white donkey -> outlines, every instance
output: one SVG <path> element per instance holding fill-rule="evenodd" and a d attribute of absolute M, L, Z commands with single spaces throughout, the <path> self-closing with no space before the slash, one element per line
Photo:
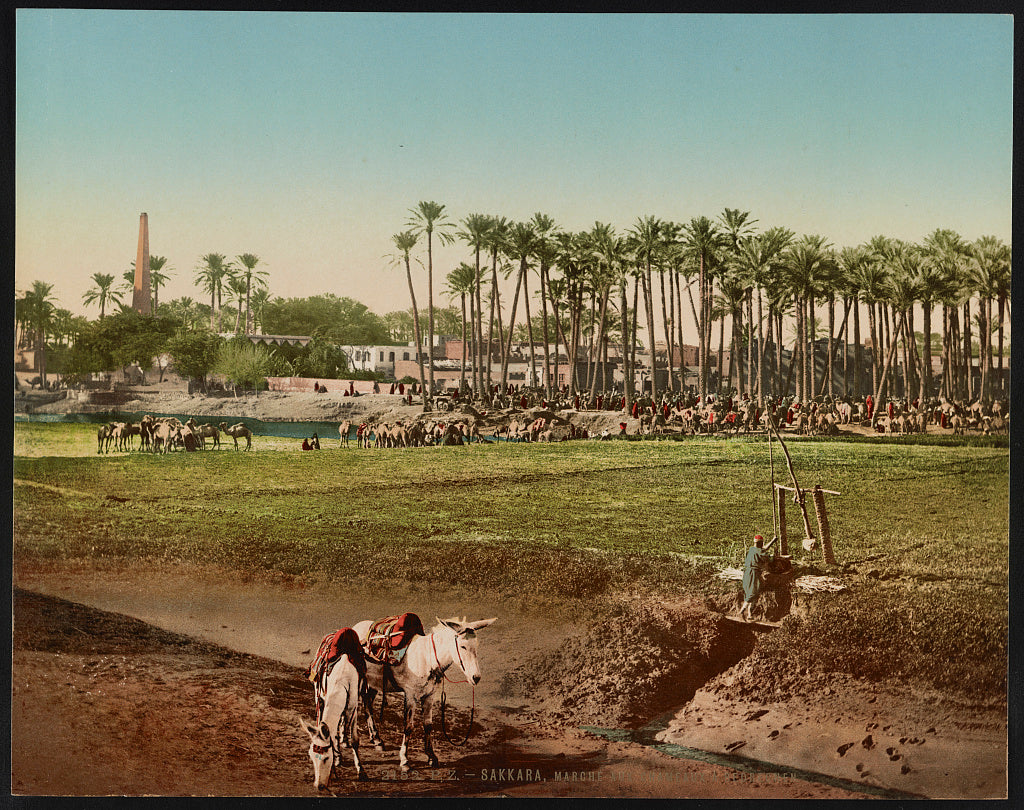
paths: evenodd
<path fill-rule="evenodd" d="M 478 657 L 478 642 L 477 631 L 495 622 L 496 618 L 470 622 L 454 619 L 442 620 L 426 635 L 416 635 L 408 645 L 401 661 L 395 665 L 378 663 L 371 657 L 366 657 L 367 685 L 365 701 L 368 728 L 372 741 L 378 750 L 383 750 L 383 744 L 373 719 L 373 703 L 378 691 L 404 693 L 404 724 L 399 756 L 401 771 L 408 772 L 407 742 L 412 730 L 414 706 L 419 704 L 424 733 L 424 749 L 429 765 L 435 768 L 440 764 L 431 742 L 433 706 L 437 689 L 453 667 L 465 677 L 454 682 L 480 683 L 481 673 Z M 368 620 L 352 626 L 365 648 L 372 622 Z"/>
<path fill-rule="evenodd" d="M 366 672 L 362 649 L 356 634 L 351 628 L 344 628 L 325 637 L 316 656 L 307 673 L 314 684 L 317 713 L 316 724 L 300 718 L 301 725 L 310 737 L 309 755 L 314 767 L 314 784 L 320 791 L 327 788 L 335 764 L 340 762 L 341 748 L 351 747 L 358 780 L 367 779 L 359 758 L 358 708 L 366 687 Z"/>

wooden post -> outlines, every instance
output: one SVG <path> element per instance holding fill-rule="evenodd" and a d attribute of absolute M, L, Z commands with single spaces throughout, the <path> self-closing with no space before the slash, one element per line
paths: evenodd
<path fill-rule="evenodd" d="M 813 496 L 818 525 L 822 543 L 822 547 L 825 563 L 831 565 L 835 565 L 836 561 L 831 541 L 830 529 L 826 512 L 824 494 L 819 483 L 814 489 Z"/>
<path fill-rule="evenodd" d="M 785 489 L 776 487 L 776 493 L 778 498 L 779 520 L 780 554 L 785 555 L 789 554 L 785 512 L 787 498 Z"/>

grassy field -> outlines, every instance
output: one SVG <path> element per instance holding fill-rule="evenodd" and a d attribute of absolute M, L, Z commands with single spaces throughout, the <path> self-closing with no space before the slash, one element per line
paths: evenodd
<path fill-rule="evenodd" d="M 753 533 L 773 534 L 769 448 L 764 439 L 695 439 L 682 442 L 592 442 L 364 451 L 331 447 L 311 454 L 297 451 L 295 440 L 256 437 L 254 452 L 95 455 L 95 426 L 69 424 L 18 424 L 15 431 L 15 557 L 149 558 L 280 572 L 307 579 L 343 580 L 346 576 L 447 583 L 562 599 L 593 599 L 625 590 L 713 595 L 731 587 L 714 576 L 724 565 L 737 565 Z M 800 484 L 840 491 L 827 502 L 840 575 L 853 586 L 848 594 L 816 599 L 814 612 L 773 635 L 780 658 L 812 655 L 814 634 L 829 633 L 828 665 L 867 678 L 900 675 L 954 691 L 991 696 L 1004 692 L 1007 615 L 1009 451 L 1004 447 L 792 441 L 788 443 Z M 788 516 L 795 561 L 825 570 L 819 556 L 802 558 L 800 513 L 791 505 Z M 788 482 L 784 459 L 774 444 L 774 480 Z"/>

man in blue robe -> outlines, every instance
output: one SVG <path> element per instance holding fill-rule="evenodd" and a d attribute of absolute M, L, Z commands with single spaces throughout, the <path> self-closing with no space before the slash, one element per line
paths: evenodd
<path fill-rule="evenodd" d="M 774 538 L 765 548 L 763 537 L 755 534 L 754 544 L 747 553 L 743 566 L 744 570 L 742 582 L 744 593 L 744 601 L 739 615 L 748 621 L 752 619 L 752 609 L 759 596 L 762 586 L 761 572 L 766 568 L 773 555 L 769 553 L 769 549 L 773 546 L 776 540 Z"/>

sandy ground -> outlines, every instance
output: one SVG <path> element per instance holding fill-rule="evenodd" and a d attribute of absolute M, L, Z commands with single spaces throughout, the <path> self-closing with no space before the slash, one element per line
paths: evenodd
<path fill-rule="evenodd" d="M 474 730 L 465 748 L 438 739 L 439 771 L 426 770 L 419 737 L 410 746 L 415 775 L 403 780 L 397 770 L 396 722 L 387 723 L 383 754 L 364 744 L 362 753 L 371 781 L 355 783 L 349 766 L 337 772 L 331 789 L 339 795 L 408 796 L 864 798 L 870 786 L 926 796 L 1005 796 L 1006 730 L 997 713 L 960 712 L 914 699 L 852 688 L 811 703 L 751 707 L 727 699 L 727 681 L 714 680 L 687 706 L 678 708 L 657 741 L 610 740 L 580 729 L 582 723 L 540 710 L 509 681 L 521 662 L 551 655 L 584 637 L 584 626 L 565 607 L 502 603 L 482 593 L 428 591 L 403 584 L 368 589 L 308 586 L 290 579 L 239 581 L 228 572 L 184 567 L 110 566 L 64 562 L 14 566 L 15 620 L 12 703 L 12 791 L 21 795 L 314 795 L 306 739 L 296 717 L 312 713 L 312 689 L 300 674 L 324 633 L 355 621 L 412 610 L 429 624 L 435 616 L 499 617 L 481 636 L 480 658 L 485 678 L 473 693 L 467 685 L 448 686 L 450 736 L 458 741 L 466 732 L 469 707 L 475 704 Z M 724 755 L 727 761 L 681 758 L 650 747 L 667 741 L 670 754 L 685 746 Z M 758 773 L 760 761 L 779 763 L 784 769 Z M 851 741 L 855 744 L 841 757 L 835 749 Z M 52 745 L 34 744 L 42 733 Z"/>

